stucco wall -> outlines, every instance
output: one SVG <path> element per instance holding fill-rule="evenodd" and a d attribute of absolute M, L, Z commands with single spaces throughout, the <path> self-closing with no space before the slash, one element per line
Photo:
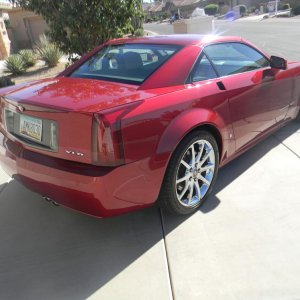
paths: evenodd
<path fill-rule="evenodd" d="M 17 8 L 8 12 L 9 16 L 11 29 L 9 32 L 12 43 L 12 47 L 14 52 L 16 52 L 20 49 L 27 48 L 32 48 L 37 41 L 40 34 L 44 33 L 47 28 L 47 24 L 42 17 L 37 15 L 32 12 L 23 10 L 19 8 Z"/>
<path fill-rule="evenodd" d="M 0 18 L 0 60 L 5 59 L 9 56 L 10 52 L 10 42 L 6 28 L 4 22 L 4 20 L 1 13 Z"/>

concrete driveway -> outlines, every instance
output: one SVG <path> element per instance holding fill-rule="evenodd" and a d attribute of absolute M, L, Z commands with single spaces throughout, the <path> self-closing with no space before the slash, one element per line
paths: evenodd
<path fill-rule="evenodd" d="M 96 219 L 82 215 L 62 207 L 56 207 L 46 202 L 38 195 L 30 192 L 15 181 L 6 182 L 9 178 L 1 171 L 0 216 L 0 299 L 131 299 L 239 299 L 281 299 L 300 299 L 300 217 L 300 123 L 293 122 L 225 167 L 220 172 L 215 192 L 199 211 L 188 217 L 172 217 L 161 213 L 157 207 L 110 219 Z"/>

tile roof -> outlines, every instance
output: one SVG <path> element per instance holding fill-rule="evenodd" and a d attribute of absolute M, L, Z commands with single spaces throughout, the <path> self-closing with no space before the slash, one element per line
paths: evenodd
<path fill-rule="evenodd" d="M 154 3 L 149 6 L 147 11 L 152 12 L 158 12 L 162 11 L 165 5 L 165 3 Z"/>
<path fill-rule="evenodd" d="M 173 2 L 175 6 L 179 7 L 192 5 L 201 1 L 202 0 L 174 0 L 170 2 Z"/>
<path fill-rule="evenodd" d="M 182 7 L 192 5 L 201 1 L 205 1 L 203 0 L 170 0 L 172 1 L 167 1 L 152 3 L 148 5 L 143 6 L 143 10 L 147 12 L 159 12 L 163 11 L 164 8 L 167 4 L 167 8 L 172 3 L 177 7 Z"/>

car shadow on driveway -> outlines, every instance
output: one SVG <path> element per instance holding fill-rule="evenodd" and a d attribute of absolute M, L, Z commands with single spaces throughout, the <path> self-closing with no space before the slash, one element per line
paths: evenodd
<path fill-rule="evenodd" d="M 56 207 L 44 200 L 38 195 L 29 191 L 16 181 L 12 179 L 2 190 L 0 197 L 0 299 L 85 299 L 93 294 L 155 245 L 162 240 L 162 233 L 159 212 L 156 207 L 109 219 L 98 219 L 83 215 L 61 207 Z M 160 274 L 155 273 L 157 268 L 156 261 L 162 265 L 158 258 L 153 257 L 153 270 L 149 267 L 147 272 L 153 273 L 159 278 Z M 149 275 L 140 274 L 146 279 Z M 139 280 L 132 278 L 131 281 L 139 282 Z"/>
<path fill-rule="evenodd" d="M 0 187 L 0 299 L 86 299 L 108 283 L 156 245 L 162 241 L 163 237 L 159 209 L 155 207 L 109 219 L 95 219 L 61 207 L 55 207 L 45 201 L 38 195 L 29 191 L 14 180 Z M 273 148 L 280 143 L 276 138 L 270 137 L 220 170 L 215 190 L 208 201 L 200 208 L 200 212 L 206 214 L 217 208 L 221 201 L 217 196 L 218 192 L 238 177 Z M 169 280 L 167 276 L 159 274 L 167 267 L 163 265 L 164 256 L 160 262 L 157 254 L 150 256 L 150 261 L 142 270 L 127 274 L 137 278 L 125 279 L 124 284 L 134 282 L 137 286 L 142 280 L 149 290 L 158 289 L 155 281 Z M 166 223 L 166 235 L 190 217 L 163 216 Z M 289 131 L 285 128 L 285 132 L 287 136 L 299 129 L 300 124 Z M 147 295 L 140 294 L 141 298 L 146 299 Z M 116 287 L 122 289 L 122 284 Z M 154 275 L 158 279 L 151 279 Z M 132 289 L 136 288 L 133 283 Z"/>

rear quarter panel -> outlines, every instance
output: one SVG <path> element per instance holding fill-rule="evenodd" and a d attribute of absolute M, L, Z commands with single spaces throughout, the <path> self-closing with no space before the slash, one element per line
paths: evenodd
<path fill-rule="evenodd" d="M 156 196 L 158 194 L 160 187 L 169 159 L 179 143 L 188 133 L 199 126 L 207 124 L 214 126 L 218 131 L 221 137 L 222 145 L 221 162 L 234 153 L 235 149 L 234 139 L 231 138 L 232 131 L 228 107 L 228 103 L 225 92 L 219 90 L 216 84 L 216 80 L 202 82 L 201 84 L 178 86 L 176 91 L 149 99 L 145 100 L 141 105 L 127 115 L 122 121 L 122 132 L 125 156 L 128 163 L 136 161 L 142 161 L 141 168 L 146 177 L 145 179 L 148 184 L 156 189 Z"/>

